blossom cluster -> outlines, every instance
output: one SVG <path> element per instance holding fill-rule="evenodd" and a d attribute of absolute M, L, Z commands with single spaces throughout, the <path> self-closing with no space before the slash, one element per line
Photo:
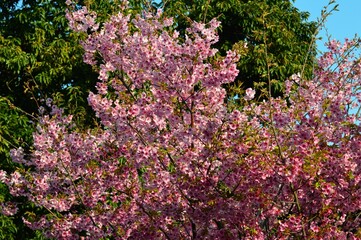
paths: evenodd
<path fill-rule="evenodd" d="M 94 14 L 83 10 L 67 14 L 75 31 L 83 31 L 89 28 L 92 32 L 83 43 L 85 52 L 84 61 L 99 69 L 99 80 L 96 86 L 97 92 L 89 94 L 88 101 L 102 125 L 81 133 L 72 123 L 71 116 L 65 116 L 54 106 L 51 116 L 43 116 L 34 137 L 34 152 L 27 157 L 21 148 L 11 152 L 14 161 L 31 166 L 31 171 L 17 171 L 9 175 L 1 172 L 0 179 L 7 184 L 13 196 L 24 196 L 46 210 L 47 214 L 24 220 L 32 229 L 43 229 L 48 237 L 59 239 L 99 239 L 110 237 L 117 239 L 285 239 L 289 238 L 340 239 L 361 239 L 361 140 L 358 114 L 351 114 L 348 109 L 360 107 L 361 96 L 358 92 L 360 81 L 361 65 L 348 51 L 355 43 L 347 40 L 343 46 L 336 42 L 330 42 L 330 51 L 320 58 L 314 79 L 308 81 L 298 74 L 286 81 L 285 98 L 272 98 L 260 103 L 253 101 L 255 90 L 247 89 L 243 108 L 229 111 L 223 100 L 227 95 L 221 84 L 233 82 L 238 73 L 236 66 L 238 55 L 230 50 L 222 59 L 211 46 L 217 41 L 216 29 L 220 25 L 215 19 L 208 23 L 193 23 L 182 40 L 177 31 L 172 30 L 172 19 L 166 19 L 159 13 L 155 16 L 147 14 L 133 18 L 122 13 L 115 15 L 98 30 Z M 2 211 L 12 214 L 17 207 L 11 205 Z"/>

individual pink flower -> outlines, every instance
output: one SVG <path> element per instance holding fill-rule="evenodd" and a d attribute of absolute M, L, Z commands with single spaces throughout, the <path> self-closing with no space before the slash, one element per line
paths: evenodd
<path fill-rule="evenodd" d="M 245 100 L 248 101 L 253 99 L 255 95 L 256 91 L 251 88 L 247 88 L 246 91 L 246 95 L 244 97 Z"/>
<path fill-rule="evenodd" d="M 8 182 L 7 174 L 6 171 L 2 170 L 0 170 L 0 182 L 6 182 L 4 183 Z"/>

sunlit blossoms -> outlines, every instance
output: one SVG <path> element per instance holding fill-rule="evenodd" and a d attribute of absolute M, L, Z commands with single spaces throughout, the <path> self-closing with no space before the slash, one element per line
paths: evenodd
<path fill-rule="evenodd" d="M 164 19 L 160 13 L 154 16 L 146 13 L 133 19 L 122 13 L 113 16 L 98 29 L 95 14 L 81 8 L 80 12 L 67 13 L 73 30 L 92 32 L 83 44 L 85 52 L 84 61 L 99 69 L 99 81 L 96 86 L 97 92 L 89 94 L 88 101 L 99 120 L 100 127 L 81 131 L 73 125 L 71 116 L 63 116 L 62 111 L 49 103 L 53 114 L 41 118 L 34 139 L 34 151 L 28 156 L 21 149 L 12 151 L 13 160 L 32 167 L 27 171 L 21 169 L 10 175 L 0 172 L 0 179 L 9 186 L 11 194 L 26 197 L 44 210 L 44 215 L 23 219 L 32 229 L 43 229 L 47 236 L 58 239 L 100 239 L 110 237 L 118 239 L 361 239 L 361 140 L 358 114 L 349 111 L 359 108 L 361 98 L 359 93 L 361 65 L 349 52 L 356 42 L 348 41 L 343 44 L 330 42 L 330 51 L 321 57 L 312 80 L 302 79 L 302 75 L 295 75 L 286 81 L 285 98 L 271 98 L 261 103 L 254 102 L 255 90 L 247 89 L 243 98 L 244 107 L 230 111 L 223 101 L 227 94 L 221 85 L 233 81 L 237 75 L 236 63 L 239 56 L 230 50 L 222 59 L 211 46 L 217 41 L 216 29 L 220 23 L 214 20 L 208 23 L 193 23 L 182 40 L 178 32 L 170 30 L 173 23 L 171 19 Z M 17 210 L 15 205 L 2 206 L 2 211 L 11 214 Z"/>
<path fill-rule="evenodd" d="M 248 88 L 247 90 L 246 88 L 246 95 L 245 93 L 244 99 L 248 101 L 248 100 L 252 100 L 254 97 L 256 92 L 252 88 Z"/>

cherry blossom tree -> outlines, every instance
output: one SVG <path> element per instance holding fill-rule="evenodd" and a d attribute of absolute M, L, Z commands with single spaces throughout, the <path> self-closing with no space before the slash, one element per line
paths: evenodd
<path fill-rule="evenodd" d="M 72 122 L 72 116 L 64 116 L 61 110 L 47 101 L 51 114 L 42 116 L 34 136 L 34 151 L 28 156 L 20 148 L 11 152 L 13 160 L 29 167 L 9 174 L 1 170 L 0 180 L 7 184 L 12 195 L 26 197 L 44 210 L 44 215 L 24 217 L 24 221 L 33 229 L 43 229 L 48 237 L 59 239 L 278 239 L 296 238 L 314 239 L 361 239 L 361 140 L 358 114 L 350 113 L 349 108 L 360 108 L 361 95 L 359 91 L 361 67 L 357 57 L 352 55 L 352 49 L 358 43 L 346 40 L 344 44 L 334 41 L 329 43 L 330 51 L 321 56 L 313 80 L 307 80 L 296 74 L 286 81 L 285 98 L 272 98 L 260 103 L 252 100 L 255 91 L 247 89 L 241 109 L 230 109 L 223 103 L 226 93 L 221 85 L 233 81 L 237 75 L 236 63 L 239 57 L 236 52 L 229 51 L 224 58 L 216 57 L 212 46 L 217 40 L 216 30 L 219 24 L 215 19 L 206 24 L 194 22 L 182 41 L 177 32 L 172 30 L 172 19 L 163 18 L 160 12 L 156 15 L 145 13 L 132 19 L 124 10 L 103 24 L 96 23 L 96 14 L 84 8 L 67 14 L 73 30 L 86 32 L 90 34 L 83 44 L 85 50 L 84 61 L 99 70 L 99 80 L 96 86 L 97 92 L 89 94 L 88 101 L 99 119 L 100 126 L 81 132 Z M 2 206 L 2 213 L 9 214 L 16 212 L 16 205 L 10 203 Z"/>

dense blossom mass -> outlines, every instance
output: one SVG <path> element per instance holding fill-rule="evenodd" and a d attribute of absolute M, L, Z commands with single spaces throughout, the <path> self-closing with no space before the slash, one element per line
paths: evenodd
<path fill-rule="evenodd" d="M 85 51 L 84 61 L 99 69 L 99 81 L 96 86 L 97 92 L 89 94 L 88 101 L 101 123 L 100 127 L 79 132 L 69 116 L 64 116 L 61 109 L 47 102 L 52 114 L 43 116 L 34 135 L 34 151 L 27 157 L 21 148 L 11 152 L 13 161 L 30 166 L 29 170 L 20 169 L 9 175 L 1 171 L 0 180 L 8 185 L 12 195 L 26 197 L 44 210 L 44 215 L 23 218 L 32 229 L 43 229 L 48 237 L 59 239 L 100 239 L 110 237 L 117 239 L 286 239 L 290 238 L 319 239 L 361 239 L 361 140 L 358 114 L 349 111 L 360 107 L 361 96 L 359 92 L 361 65 L 349 51 L 356 43 L 348 40 L 342 45 L 335 41 L 329 43 L 329 51 L 320 58 L 312 80 L 302 79 L 301 75 L 294 75 L 286 81 L 284 98 L 271 98 L 260 103 L 253 101 L 255 90 L 247 89 L 242 108 L 231 110 L 223 103 L 226 93 L 221 85 L 233 81 L 237 75 L 236 63 L 239 56 L 230 50 L 224 58 L 216 57 L 216 50 L 211 47 L 217 40 L 216 30 L 220 23 L 214 20 L 208 23 L 193 23 L 181 39 L 177 31 L 172 30 L 173 20 L 146 13 L 133 19 L 121 12 L 99 26 L 96 22 L 96 15 L 84 8 L 67 14 L 73 30 L 91 33 L 83 44 Z M 10 203 L 1 207 L 4 214 L 16 213 L 16 206 Z"/>

